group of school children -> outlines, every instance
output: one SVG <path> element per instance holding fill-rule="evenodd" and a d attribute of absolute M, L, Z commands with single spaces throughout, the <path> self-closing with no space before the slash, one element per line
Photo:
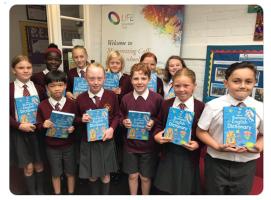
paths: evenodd
<path fill-rule="evenodd" d="M 161 194 L 249 194 L 251 189 L 256 168 L 256 161 L 263 149 L 263 104 L 250 96 L 256 81 L 256 70 L 254 65 L 248 62 L 234 63 L 226 71 L 224 84 L 229 93 L 205 104 L 194 98 L 193 93 L 197 86 L 195 73 L 185 65 L 184 61 L 178 56 L 172 56 L 167 60 L 163 80 L 157 77 L 157 93 L 147 88 L 152 72 L 156 70 L 157 58 L 153 53 L 149 52 L 143 54 L 140 59 L 140 63 L 133 64 L 130 75 L 123 73 L 124 59 L 118 51 L 109 52 L 106 62 L 106 70 L 98 63 L 89 63 L 86 49 L 82 46 L 75 46 L 72 50 L 72 58 L 77 66 L 66 74 L 58 69 L 62 62 L 62 54 L 55 44 L 50 44 L 45 53 L 45 59 L 46 69 L 39 73 L 32 75 L 32 65 L 28 57 L 21 55 L 15 57 L 12 61 L 12 70 L 16 77 L 15 81 L 10 84 L 10 142 L 12 163 L 16 163 L 18 167 L 23 168 L 25 180 L 29 194 L 44 194 L 44 163 L 46 159 L 49 163 L 54 194 L 61 194 L 61 177 L 63 173 L 67 178 L 67 188 L 68 194 L 74 194 L 77 174 L 81 179 L 88 179 L 89 189 L 89 194 L 109 194 L 110 187 L 110 174 L 116 172 L 120 169 L 128 175 L 129 190 L 131 195 L 136 195 L 140 186 L 143 195 L 148 195 L 153 184 Z M 240 147 L 223 143 L 223 107 L 240 105 L 256 108 L 257 142 L 252 148 Z M 171 140 L 163 136 L 170 107 L 180 108 L 194 113 L 192 129 L 190 142 L 182 145 L 173 144 Z M 109 128 L 104 131 L 102 140 L 92 142 L 88 142 L 86 124 L 92 119 L 85 111 L 93 109 L 106 108 L 109 114 Z M 149 140 L 140 140 L 126 139 L 127 129 L 133 125 L 128 117 L 129 110 L 149 112 L 151 116 L 146 128 L 149 132 Z M 65 139 L 56 138 L 45 136 L 46 129 L 55 126 L 49 118 L 53 110 L 76 114 L 73 125 L 67 129 L 69 137 Z M 36 123 L 18 122 L 15 104 L 15 97 L 38 95 L 40 102 L 37 111 Z M 119 74 L 119 87 L 109 90 L 103 88 L 106 71 Z M 73 87 L 74 77 L 80 77 L 85 78 L 89 86 L 89 90 L 78 95 L 73 95 Z M 200 177 L 199 158 L 206 144 L 207 150 L 204 165 L 204 188 L 202 188 Z M 79 175 L 76 170 L 76 161 L 79 165 Z"/>

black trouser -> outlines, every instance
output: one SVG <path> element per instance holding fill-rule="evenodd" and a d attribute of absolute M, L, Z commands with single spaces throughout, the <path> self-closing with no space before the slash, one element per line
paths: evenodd
<path fill-rule="evenodd" d="M 216 159 L 207 154 L 205 158 L 205 184 L 206 194 L 213 195 L 248 195 L 251 190 L 256 169 L 256 160 L 245 162 L 237 162 L 224 160 L 220 159 Z"/>

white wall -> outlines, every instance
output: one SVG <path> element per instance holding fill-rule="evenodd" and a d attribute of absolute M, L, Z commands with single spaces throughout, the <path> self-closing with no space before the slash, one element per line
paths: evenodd
<path fill-rule="evenodd" d="M 187 65 L 196 72 L 198 87 L 195 93 L 196 98 L 202 99 L 204 79 L 205 69 L 205 62 L 207 45 L 256 45 L 263 44 L 263 42 L 254 42 L 253 37 L 256 18 L 256 13 L 247 13 L 247 5 L 210 5 L 206 6 L 200 5 L 187 5 L 185 8 L 184 29 L 183 34 L 183 41 L 181 49 L 181 57 L 183 57 Z"/>
<path fill-rule="evenodd" d="M 101 45 L 102 37 L 102 26 L 101 28 L 102 21 L 101 23 L 102 18 L 101 16 L 102 12 L 101 8 L 103 8 L 99 5 L 94 5 L 96 6 L 90 6 L 90 14 L 89 12 L 90 18 L 90 42 L 91 45 L 89 49 L 90 49 L 90 52 L 88 52 L 89 56 L 89 59 L 95 60 L 97 62 L 102 63 L 101 52 L 102 43 Z"/>

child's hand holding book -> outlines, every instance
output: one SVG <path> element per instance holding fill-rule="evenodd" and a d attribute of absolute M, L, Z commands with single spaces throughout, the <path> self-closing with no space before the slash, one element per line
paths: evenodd
<path fill-rule="evenodd" d="M 161 144 L 167 143 L 172 141 L 172 138 L 167 138 L 163 136 L 164 132 L 164 130 L 159 132 L 154 136 L 155 141 Z"/>
<path fill-rule="evenodd" d="M 21 123 L 19 127 L 19 131 L 20 130 L 24 132 L 34 132 L 36 128 L 36 126 L 31 123 L 27 123 L 29 122 L 25 123 Z"/>
<path fill-rule="evenodd" d="M 91 117 L 87 114 L 83 114 L 82 118 L 82 122 L 85 123 L 86 123 L 91 121 Z"/>
<path fill-rule="evenodd" d="M 43 126 L 45 128 L 52 128 L 54 124 L 53 123 L 50 119 L 48 119 L 44 121 Z"/>

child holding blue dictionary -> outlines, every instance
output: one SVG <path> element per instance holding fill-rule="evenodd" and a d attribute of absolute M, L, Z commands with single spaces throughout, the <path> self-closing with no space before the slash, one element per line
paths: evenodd
<path fill-rule="evenodd" d="M 77 99 L 78 121 L 79 119 L 82 127 L 82 139 L 80 149 L 79 178 L 88 179 L 91 193 L 96 195 L 100 194 L 105 195 L 109 195 L 110 183 L 110 173 L 118 171 L 118 166 L 116 158 L 115 146 L 113 138 L 115 129 L 116 129 L 119 123 L 119 106 L 118 99 L 115 93 L 109 90 L 104 89 L 103 86 L 105 79 L 105 71 L 102 65 L 97 63 L 91 63 L 86 70 L 86 79 L 89 86 L 89 90 L 79 95 Z M 90 110 L 103 109 L 108 109 L 108 122 L 109 126 L 102 134 L 102 139 L 93 141 L 88 140 L 87 123 L 91 122 L 91 118 L 87 111 Z"/>
<path fill-rule="evenodd" d="M 177 96 L 167 100 L 162 105 L 158 118 L 158 122 L 155 131 L 155 140 L 162 145 L 162 154 L 155 179 L 154 184 L 159 190 L 164 192 L 167 194 L 183 195 L 196 194 L 200 194 L 201 191 L 200 186 L 199 161 L 202 144 L 196 136 L 196 130 L 198 119 L 199 119 L 204 108 L 204 103 L 194 98 L 193 93 L 196 88 L 196 77 L 194 72 L 186 67 L 177 71 L 172 78 L 174 91 Z M 167 138 L 164 134 L 170 107 L 181 109 L 194 114 L 191 130 L 191 140 L 187 143 L 180 145 L 172 143 L 172 139 Z"/>
<path fill-rule="evenodd" d="M 67 80 L 66 74 L 61 71 L 57 70 L 48 72 L 45 77 L 45 81 L 47 90 L 50 96 L 49 98 L 41 102 L 38 108 L 37 117 L 37 128 L 42 132 L 46 132 L 45 140 L 47 157 L 49 162 L 51 171 L 53 188 L 56 195 L 63 194 L 61 191 L 61 176 L 64 172 L 67 179 L 67 188 L 68 194 L 74 194 L 75 186 L 75 171 L 76 167 L 75 154 L 74 135 L 73 133 L 75 128 L 71 123 L 71 126 L 67 128 L 66 132 L 64 134 L 68 136 L 62 137 L 63 135 L 57 137 L 52 134 L 48 134 L 49 131 L 53 132 L 55 126 L 59 124 L 54 124 L 51 119 L 52 111 L 63 112 L 67 114 L 76 114 L 76 105 L 74 101 L 72 101 L 64 96 L 64 92 L 66 88 L 66 84 Z"/>
<path fill-rule="evenodd" d="M 154 140 L 153 135 L 154 125 L 155 125 L 157 116 L 162 103 L 163 99 L 161 95 L 150 90 L 147 88 L 151 76 L 151 72 L 147 65 L 141 63 L 137 63 L 132 66 L 131 71 L 131 79 L 134 90 L 123 97 L 120 107 L 122 116 L 121 122 L 126 129 L 132 128 L 132 123 L 128 116 L 129 111 L 147 112 L 150 113 L 150 120 L 148 120 L 145 128 L 143 129 L 149 131 L 149 136 L 147 140 L 131 139 L 127 138 L 128 130 L 125 130 L 124 139 L 123 164 L 123 171 L 129 175 L 128 179 L 130 191 L 130 194 L 135 195 L 138 193 L 139 177 L 141 181 L 141 189 L 143 195 L 148 195 L 150 191 L 152 179 L 155 175 L 157 159 L 157 147 Z"/>
<path fill-rule="evenodd" d="M 212 100 L 206 104 L 206 106 L 198 123 L 197 135 L 201 141 L 208 146 L 205 161 L 205 188 L 207 194 L 218 195 L 244 195 L 249 194 L 252 186 L 256 168 L 256 159 L 260 157 L 260 154 L 263 150 L 263 103 L 256 100 L 250 96 L 256 83 L 256 68 L 252 63 L 246 62 L 242 62 L 240 63 L 234 63 L 227 68 L 225 75 L 224 85 L 228 90 L 228 94 Z M 255 123 L 257 139 L 253 147 L 237 146 L 233 144 L 224 144 L 223 139 L 223 127 L 224 123 L 223 118 L 223 107 L 249 107 L 254 109 L 256 114 L 255 119 Z"/>
<path fill-rule="evenodd" d="M 43 188 L 44 176 L 44 159 L 42 155 L 42 149 L 38 135 L 36 124 L 34 121 L 30 122 L 29 120 L 21 118 L 21 121 L 19 118 L 19 114 L 20 110 L 28 111 L 24 109 L 25 104 L 24 103 L 19 107 L 16 103 L 18 99 L 22 99 L 31 98 L 36 96 L 41 101 L 47 97 L 44 89 L 40 86 L 33 83 L 30 79 L 33 71 L 32 64 L 28 57 L 23 55 L 18 55 L 12 59 L 12 71 L 16 77 L 15 81 L 10 83 L 10 136 L 11 158 L 18 167 L 23 169 L 25 180 L 26 186 L 29 194 L 34 195 L 40 194 L 44 194 Z M 36 118 L 35 114 L 36 110 L 35 109 L 33 118 Z M 40 102 L 35 102 L 38 104 Z"/>

